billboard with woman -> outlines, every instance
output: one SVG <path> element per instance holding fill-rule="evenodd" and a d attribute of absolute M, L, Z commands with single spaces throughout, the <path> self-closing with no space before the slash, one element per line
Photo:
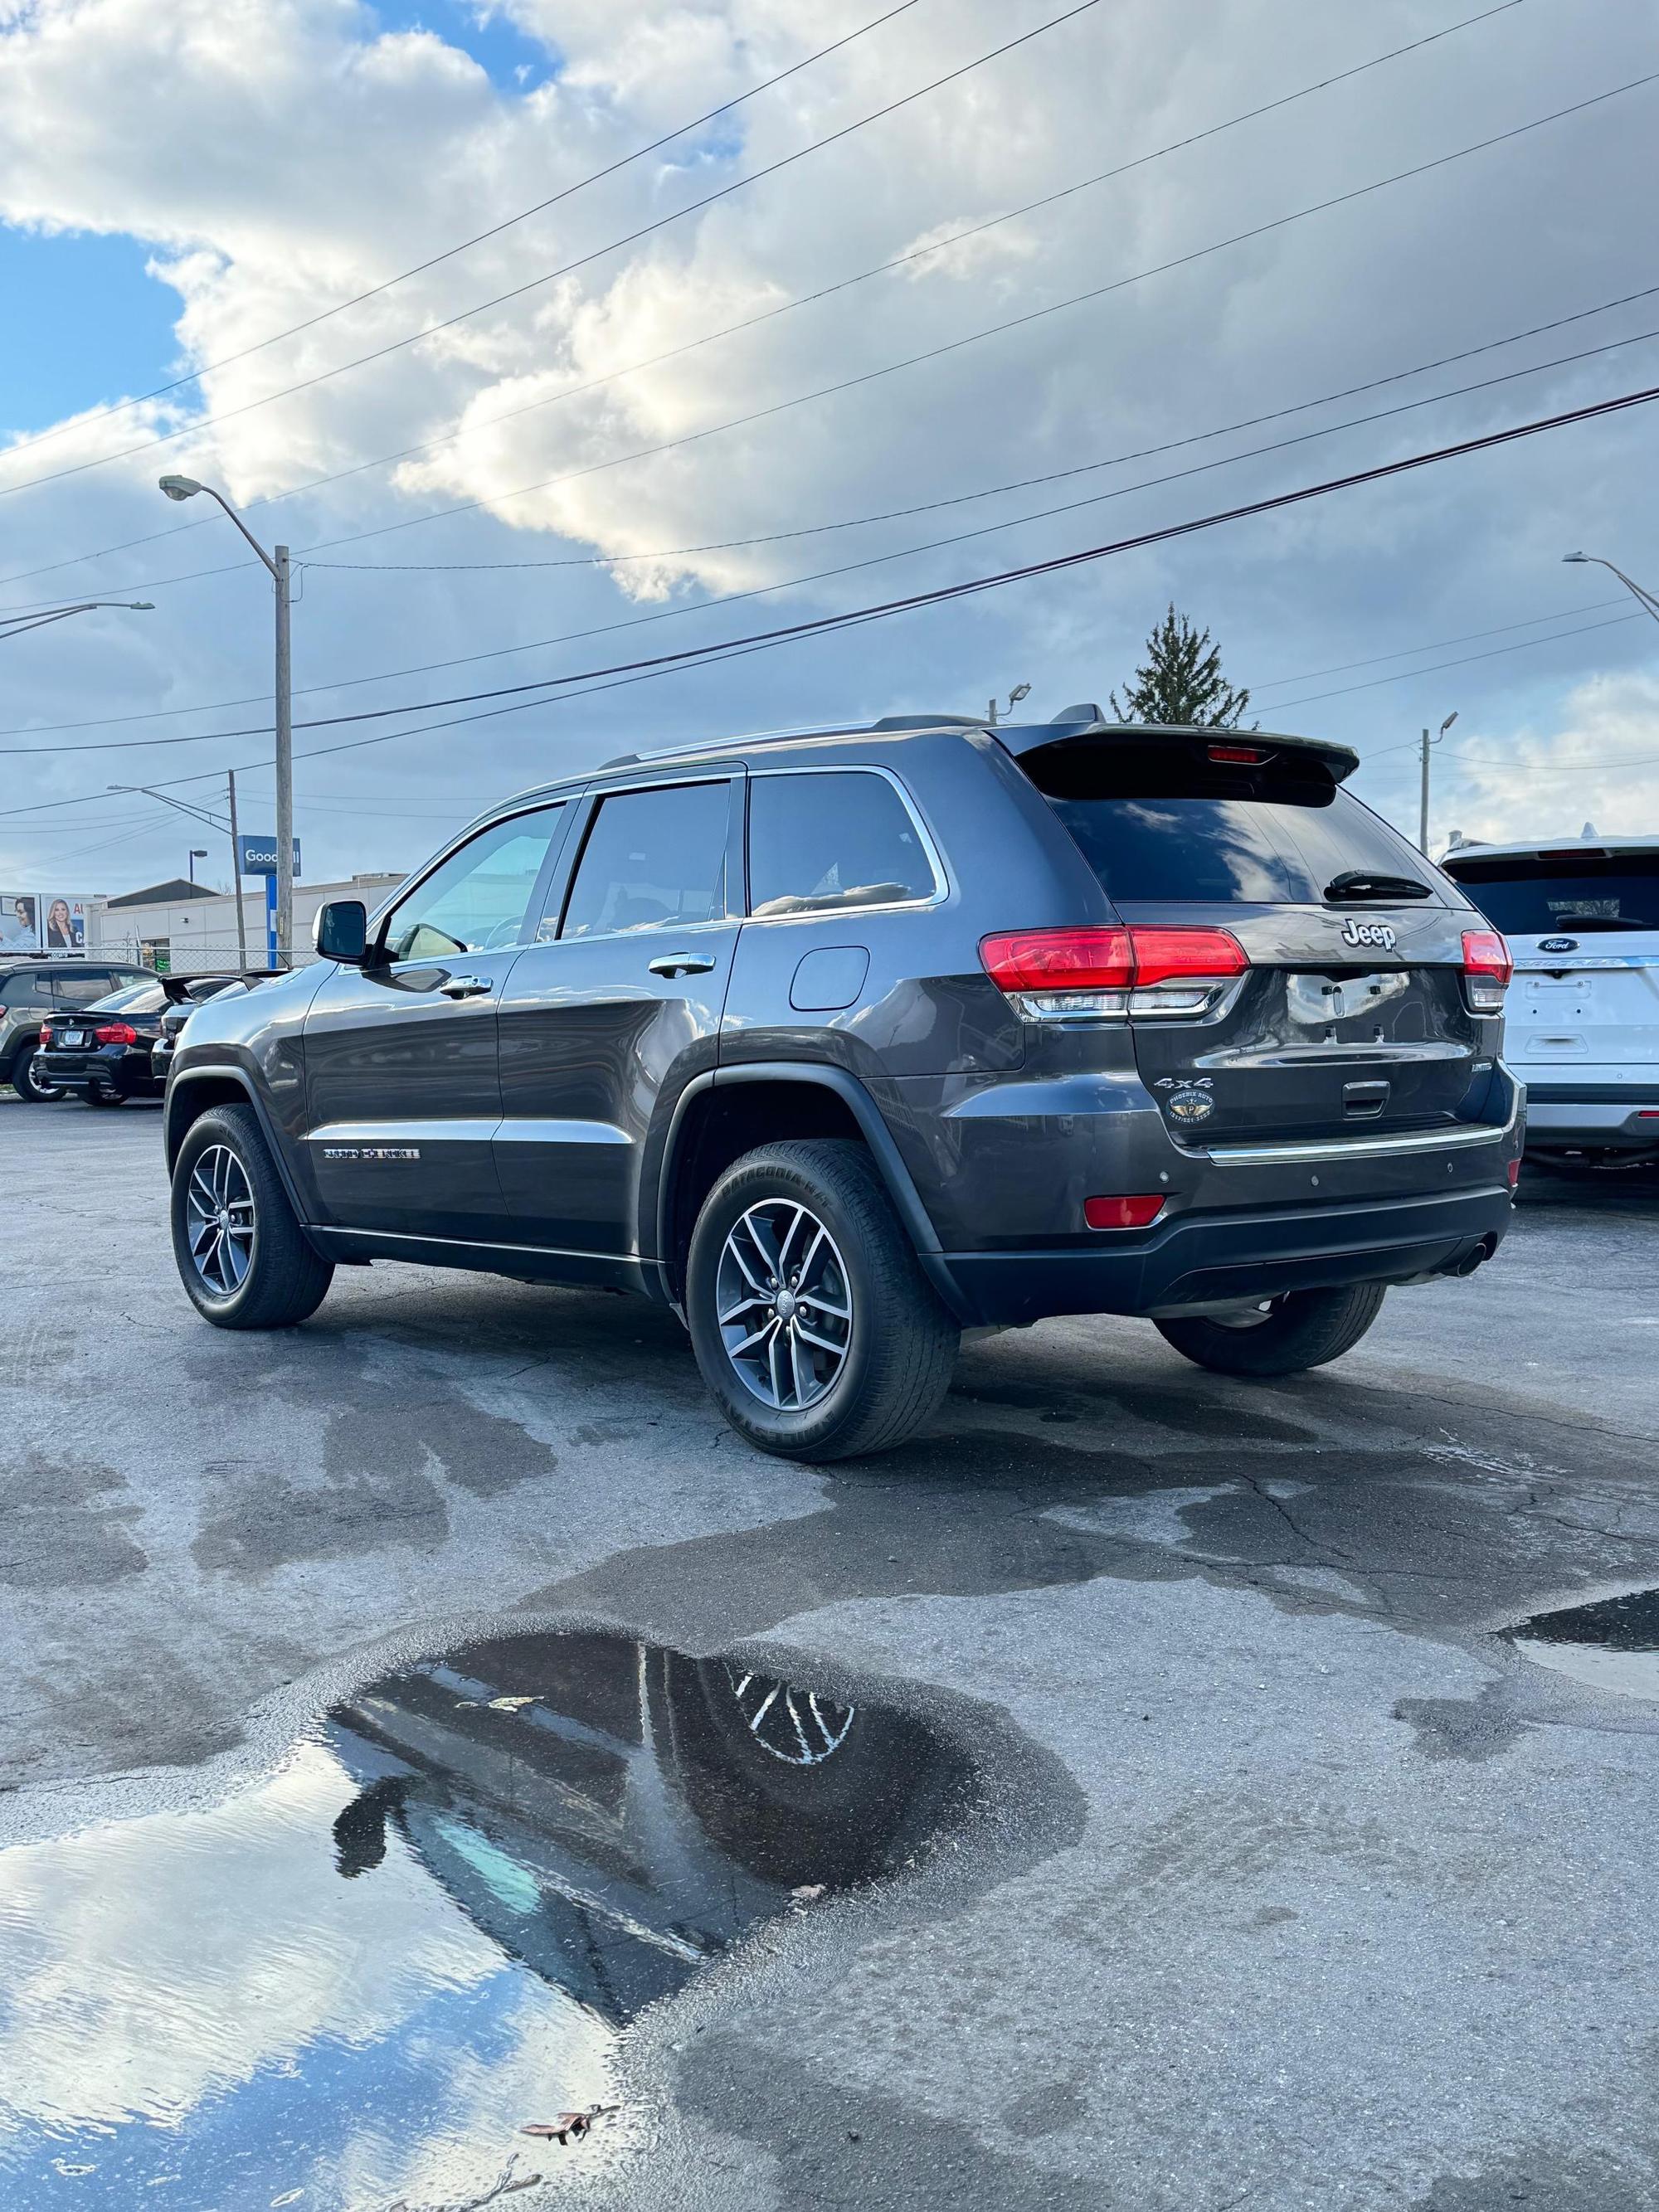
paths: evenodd
<path fill-rule="evenodd" d="M 0 955 L 47 952 L 68 957 L 85 952 L 89 899 L 83 896 L 31 892 L 0 893 Z"/>

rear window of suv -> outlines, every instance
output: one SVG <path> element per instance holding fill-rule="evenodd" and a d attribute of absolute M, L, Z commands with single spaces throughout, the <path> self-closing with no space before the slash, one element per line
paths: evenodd
<path fill-rule="evenodd" d="M 1448 870 L 1493 926 L 1505 933 L 1523 936 L 1571 932 L 1659 931 L 1659 853 L 1516 856 L 1449 860 Z"/>
<path fill-rule="evenodd" d="M 1408 842 L 1313 763 L 1308 774 L 1271 763 L 1264 769 L 1215 766 L 1186 745 L 1164 740 L 1144 745 L 1124 742 L 1045 748 L 1020 764 L 1048 799 L 1114 902 L 1320 904 L 1335 878 L 1355 870 L 1403 877 L 1437 896 L 1436 873 Z"/>

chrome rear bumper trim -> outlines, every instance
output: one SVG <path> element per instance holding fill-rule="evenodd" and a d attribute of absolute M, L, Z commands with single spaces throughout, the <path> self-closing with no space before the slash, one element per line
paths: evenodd
<path fill-rule="evenodd" d="M 1520 1118 L 1520 1099 L 1504 1126 L 1469 1125 L 1442 1131 L 1419 1131 L 1395 1135 L 1261 1145 L 1215 1146 L 1206 1152 L 1210 1162 L 1221 1166 L 1268 1165 L 1339 1161 L 1442 1152 L 1499 1144 L 1515 1134 Z"/>

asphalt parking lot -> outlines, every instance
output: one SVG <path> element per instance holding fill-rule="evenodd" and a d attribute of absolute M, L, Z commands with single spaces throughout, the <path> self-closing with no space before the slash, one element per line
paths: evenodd
<path fill-rule="evenodd" d="M 265 1786 L 319 1711 L 402 1657 L 459 1648 L 478 1632 L 595 1626 L 916 1713 L 975 1763 L 981 1787 L 916 1864 L 842 1898 L 805 1898 L 690 1986 L 635 2016 L 594 2075 L 617 2118 L 514 2169 L 550 2178 L 506 2202 L 751 2212 L 782 2206 L 1474 2212 L 1634 2212 L 1659 2205 L 1656 1706 L 1530 1663 L 1502 1632 L 1537 1611 L 1659 1582 L 1659 1185 L 1534 1181 L 1498 1261 L 1473 1279 L 1395 1293 L 1369 1340 L 1336 1368 L 1265 1387 L 1200 1372 L 1140 1324 L 1060 1321 L 970 1346 L 933 1430 L 890 1457 L 815 1472 L 751 1454 L 712 1412 L 673 1319 L 629 1300 L 388 1266 L 342 1273 L 314 1321 L 285 1334 L 236 1337 L 203 1325 L 175 1284 L 155 1111 L 24 1107 L 0 1093 L 0 1421 L 5 1443 L 0 1541 L 0 1844 L 41 1849 L 88 1826 L 206 1818 Z M 73 2008 L 90 2068 L 143 2033 L 129 2002 L 152 1918 L 189 1908 L 161 1885 L 112 1901 L 94 1886 L 20 1957 L 52 1987 L 106 1945 L 120 2016 L 100 2013 L 94 1972 Z M 479 2075 L 468 2149 L 481 2202 L 533 2118 L 522 2054 Z M 0 1999 L 0 2077 L 42 2063 L 13 1985 Z M 384 2202 L 318 2180 L 296 2142 L 296 2196 L 226 2192 L 222 2203 Z M 89 2154 L 19 2203 L 102 2203 Z M 280 2010 L 270 1962 L 247 2008 Z"/>

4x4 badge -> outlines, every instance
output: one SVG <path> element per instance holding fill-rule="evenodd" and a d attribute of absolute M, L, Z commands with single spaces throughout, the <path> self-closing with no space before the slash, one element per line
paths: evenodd
<path fill-rule="evenodd" d="M 1345 923 L 1341 934 L 1343 940 L 1352 946 L 1379 947 L 1392 951 L 1397 947 L 1397 933 L 1387 924 L 1359 921 L 1351 915 Z"/>
<path fill-rule="evenodd" d="M 1158 1079 L 1155 1087 L 1168 1091 L 1164 1103 L 1171 1118 L 1188 1126 L 1206 1121 L 1213 1112 L 1212 1079 L 1206 1078 L 1186 1079 L 1168 1077 Z"/>

